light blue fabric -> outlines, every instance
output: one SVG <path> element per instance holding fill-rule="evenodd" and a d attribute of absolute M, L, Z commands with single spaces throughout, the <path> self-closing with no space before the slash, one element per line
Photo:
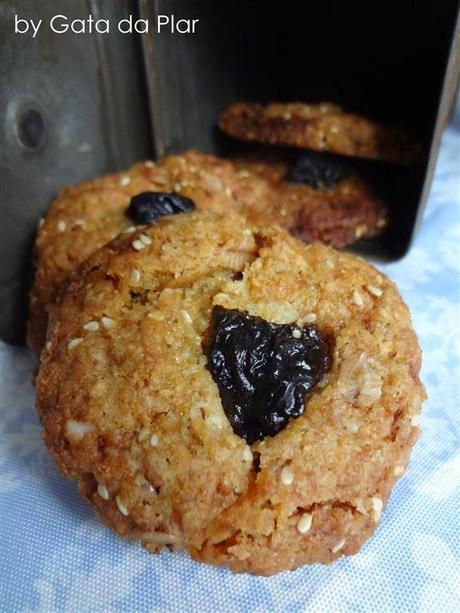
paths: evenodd
<path fill-rule="evenodd" d="M 78 495 L 75 486 L 58 475 L 42 443 L 34 406 L 31 358 L 26 350 L 0 345 L 0 404 L 1 426 L 0 489 L 0 610 L 10 613 L 18 611 L 214 611 L 287 611 L 291 613 L 303 611 L 407 611 L 450 612 L 460 610 L 460 581 L 458 576 L 459 480 L 460 457 L 458 442 L 459 404 L 459 136 L 452 129 L 445 134 L 434 184 L 422 227 L 409 254 L 401 262 L 380 266 L 398 284 L 411 312 L 424 352 L 422 377 L 429 394 L 421 419 L 422 435 L 413 452 L 410 469 L 395 488 L 377 532 L 358 555 L 328 567 L 316 565 L 270 578 L 231 575 L 228 571 L 194 563 L 182 554 L 163 553 L 159 556 L 151 556 L 134 543 L 123 542 L 102 525 Z"/>

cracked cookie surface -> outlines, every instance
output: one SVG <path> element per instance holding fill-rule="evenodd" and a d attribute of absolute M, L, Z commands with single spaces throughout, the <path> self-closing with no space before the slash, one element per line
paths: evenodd
<path fill-rule="evenodd" d="M 374 530 L 394 484 L 406 469 L 410 451 L 418 433 L 418 416 L 425 392 L 419 380 L 420 352 L 407 309 L 392 282 L 363 260 L 319 244 L 305 246 L 278 227 L 260 229 L 236 213 L 197 212 L 159 219 L 158 223 L 121 236 L 97 252 L 68 277 L 51 312 L 47 342 L 37 380 L 37 406 L 47 445 L 63 474 L 78 481 L 81 493 L 117 533 L 140 541 L 151 553 L 166 547 L 186 550 L 197 560 L 230 567 L 234 571 L 267 575 L 309 563 L 329 563 L 343 555 L 355 554 Z M 209 371 L 204 347 L 214 307 L 235 309 L 276 324 L 316 325 L 332 342 L 330 371 L 308 398 L 303 412 L 276 435 L 249 445 L 233 431 L 223 409 L 218 388 Z"/>
<path fill-rule="evenodd" d="M 193 200 L 198 209 L 222 212 L 229 210 L 242 212 L 252 221 L 260 225 L 281 224 L 305 241 L 319 240 L 337 246 L 347 245 L 362 237 L 375 235 L 385 222 L 386 212 L 380 200 L 359 187 L 345 194 L 344 189 L 334 194 L 322 194 L 304 185 L 283 186 L 271 176 L 266 178 L 251 169 L 236 166 L 231 162 L 190 150 L 182 155 L 169 156 L 156 164 L 152 162 L 140 163 L 125 171 L 74 186 L 65 187 L 52 205 L 38 232 L 35 248 L 36 274 L 31 294 L 28 342 L 37 355 L 41 352 L 45 339 L 47 322 L 47 311 L 53 303 L 58 286 L 74 268 L 94 252 L 134 223 L 126 213 L 132 197 L 145 192 L 174 192 Z"/>

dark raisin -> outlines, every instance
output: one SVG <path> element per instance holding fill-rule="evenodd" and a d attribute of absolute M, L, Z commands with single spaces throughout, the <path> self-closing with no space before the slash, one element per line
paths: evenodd
<path fill-rule="evenodd" d="M 286 427 L 290 419 L 300 416 L 304 410 L 305 400 L 328 370 L 330 362 L 328 341 L 316 326 L 309 325 L 299 329 L 291 325 L 274 324 L 239 311 L 215 307 L 212 314 L 208 352 L 208 367 L 218 387 L 223 407 L 235 433 L 250 444 L 267 436 L 273 436 Z"/>
<path fill-rule="evenodd" d="M 195 203 L 190 199 L 173 192 L 172 193 L 158 192 L 143 192 L 131 198 L 126 214 L 137 224 L 142 225 L 152 225 L 159 217 L 177 214 L 184 212 L 190 212 L 196 209 Z"/>
<path fill-rule="evenodd" d="M 324 154 L 307 153 L 305 152 L 298 156 L 289 168 L 286 177 L 287 181 L 295 183 L 304 183 L 316 189 L 320 189 L 328 191 L 332 189 L 347 176 L 348 172 L 344 163 L 340 160 L 332 156 L 328 156 Z"/>

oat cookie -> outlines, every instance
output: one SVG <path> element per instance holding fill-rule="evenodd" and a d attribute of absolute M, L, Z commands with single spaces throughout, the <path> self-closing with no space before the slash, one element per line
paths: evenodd
<path fill-rule="evenodd" d="M 198 208 L 223 212 L 229 210 L 241 211 L 258 224 L 281 223 L 306 240 L 316 239 L 338 246 L 349 244 L 361 236 L 372 236 L 385 219 L 385 211 L 380 201 L 370 196 L 356 198 L 353 194 L 331 202 L 330 196 L 324 200 L 311 190 L 297 186 L 285 193 L 272 182 L 247 169 L 236 168 L 232 162 L 190 150 L 182 155 L 169 156 L 156 164 L 149 162 L 136 164 L 129 170 L 63 189 L 40 226 L 35 244 L 36 274 L 30 302 L 29 344 L 38 355 L 45 340 L 48 307 L 53 303 L 57 286 L 78 264 L 121 232 L 133 229 L 136 222 L 126 214 L 131 198 L 143 192 L 174 192 L 192 199 Z"/>
<path fill-rule="evenodd" d="M 118 534 L 137 540 L 153 553 L 164 547 L 188 551 L 193 558 L 237 571 L 267 575 L 309 563 L 329 563 L 342 556 L 355 554 L 376 528 L 395 481 L 405 472 L 412 446 L 418 436 L 418 417 L 425 394 L 419 379 L 420 352 L 408 312 L 394 284 L 363 260 L 319 244 L 305 246 L 278 227 L 260 229 L 236 213 L 196 212 L 161 218 L 155 225 L 121 236 L 88 258 L 65 282 L 51 314 L 47 343 L 37 380 L 37 404 L 46 443 L 63 474 L 78 481 L 81 493 Z M 272 398 L 262 416 L 256 399 Z M 253 424 L 264 426 L 260 431 L 248 430 Z M 305 360 L 314 368 L 309 376 Z M 263 356 L 262 371 L 256 358 Z M 305 393 L 300 407 L 298 393 Z"/>
<path fill-rule="evenodd" d="M 247 155 L 234 161 L 239 169 L 253 172 L 271 183 L 277 189 L 279 206 L 275 207 L 272 221 L 284 226 L 295 236 L 306 243 L 317 241 L 337 247 L 345 247 L 360 239 L 373 237 L 381 233 L 388 223 L 388 213 L 382 201 L 365 181 L 340 161 L 334 160 L 333 156 L 325 157 L 321 154 L 303 153 L 287 163 L 282 157 L 264 152 L 264 154 Z"/>
<path fill-rule="evenodd" d="M 357 157 L 370 158 L 405 164 L 417 161 L 419 152 L 417 146 L 412 143 L 405 131 L 397 127 L 380 123 L 348 112 L 339 106 L 330 103 L 312 104 L 297 103 L 283 104 L 274 103 L 266 106 L 247 102 L 238 102 L 227 108 L 219 119 L 219 126 L 227 134 L 238 139 L 265 144 L 285 145 L 310 149 Z"/>

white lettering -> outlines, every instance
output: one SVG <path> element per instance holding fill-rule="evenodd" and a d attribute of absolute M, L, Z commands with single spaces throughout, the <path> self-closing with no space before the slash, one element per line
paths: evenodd
<path fill-rule="evenodd" d="M 96 21 L 95 26 L 96 32 L 97 32 L 101 34 L 106 34 L 110 32 L 109 20 L 105 19 L 100 19 Z"/>
<path fill-rule="evenodd" d="M 170 20 L 168 16 L 164 15 L 159 15 L 158 17 L 157 28 L 157 32 L 160 33 L 161 31 L 162 26 L 164 26 L 168 25 Z"/>
<path fill-rule="evenodd" d="M 118 24 L 118 29 L 121 33 L 125 34 L 132 33 L 132 15 L 128 15 L 130 16 L 127 18 L 121 19 Z"/>
<path fill-rule="evenodd" d="M 16 15 L 15 16 L 14 29 L 15 33 L 19 34 L 23 34 L 28 33 L 30 28 L 32 29 L 32 38 L 35 38 L 40 28 L 43 21 L 41 18 L 36 24 L 33 19 L 28 20 L 20 18 Z"/>
<path fill-rule="evenodd" d="M 33 38 L 35 38 L 42 23 L 42 19 L 39 20 L 35 26 L 35 24 L 33 20 L 31 18 L 30 22 L 32 27 L 34 31 L 33 36 Z"/>
<path fill-rule="evenodd" d="M 184 19 L 179 19 L 176 24 L 176 28 L 179 33 L 188 33 L 189 31 L 190 23 L 188 20 Z"/>
<path fill-rule="evenodd" d="M 76 19 L 71 22 L 71 31 L 77 34 L 85 33 L 85 23 L 83 19 Z"/>
<path fill-rule="evenodd" d="M 19 19 L 17 15 L 15 15 L 15 33 L 23 34 L 28 32 L 29 28 L 29 22 L 25 19 L 20 18 Z"/>
<path fill-rule="evenodd" d="M 157 33 L 161 33 L 161 29 L 164 27 L 169 26 L 168 29 L 170 33 L 188 34 L 192 34 L 196 33 L 196 25 L 199 21 L 199 19 L 176 19 L 175 15 L 173 14 L 169 16 L 165 15 L 159 15 L 157 23 Z"/>
<path fill-rule="evenodd" d="M 66 16 L 62 15 L 55 15 L 50 21 L 50 28 L 53 32 L 58 33 L 65 33 L 69 28 Z"/>
<path fill-rule="evenodd" d="M 149 25 L 148 20 L 144 19 L 137 19 L 134 25 L 135 29 L 135 31 L 139 34 L 144 34 L 149 32 Z"/>
<path fill-rule="evenodd" d="M 54 32 L 60 34 L 67 32 L 69 30 L 75 34 L 83 34 L 96 32 L 100 34 L 105 34 L 110 33 L 110 23 L 108 19 L 100 19 L 96 20 L 91 14 L 85 19 L 75 19 L 69 22 L 68 18 L 63 15 L 55 15 L 50 21 L 50 29 Z"/>

